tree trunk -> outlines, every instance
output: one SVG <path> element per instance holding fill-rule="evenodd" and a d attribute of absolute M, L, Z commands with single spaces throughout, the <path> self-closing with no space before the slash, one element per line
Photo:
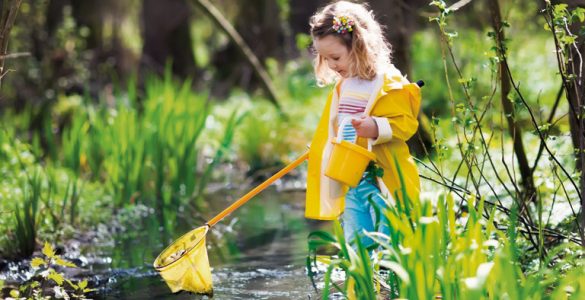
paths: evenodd
<path fill-rule="evenodd" d="M 293 55 L 297 54 L 299 50 L 302 52 L 302 49 L 296 49 L 296 36 L 299 34 L 310 34 L 310 28 L 309 24 L 310 18 L 319 8 L 325 5 L 328 1 L 320 0 L 290 0 L 290 13 L 288 21 L 291 32 L 291 36 L 289 37 L 291 40 L 291 44 L 295 46 L 291 51 Z"/>
<path fill-rule="evenodd" d="M 70 0 L 49 0 L 45 14 L 45 32 L 36 32 L 37 37 L 33 38 L 36 44 L 40 42 L 40 47 L 35 47 L 36 51 L 35 56 L 39 61 L 43 59 L 45 53 L 53 51 L 63 45 L 52 45 L 55 41 L 54 34 L 63 20 L 63 9 L 70 4 L 72 11 L 72 15 L 76 22 L 77 28 L 89 28 L 89 35 L 85 38 L 86 50 L 90 50 L 92 54 L 91 68 L 99 69 L 104 62 L 113 59 L 115 71 L 119 74 L 119 78 L 123 79 L 135 69 L 136 59 L 129 49 L 124 48 L 120 34 L 121 25 L 127 17 L 129 12 L 133 6 L 137 5 L 139 0 L 128 0 L 124 1 L 112 0 L 92 1 Z M 96 74 L 94 81 L 105 81 L 100 76 L 106 76 L 108 81 L 111 74 Z M 104 28 L 111 28 L 112 32 L 104 32 Z"/>
<path fill-rule="evenodd" d="M 569 105 L 577 109 L 577 113 L 569 113 L 569 120 L 571 136 L 574 149 L 576 149 L 576 159 L 575 161 L 576 169 L 582 173 L 579 179 L 579 185 L 581 197 L 581 207 L 579 215 L 580 218 L 579 223 L 582 230 L 585 229 L 585 156 L 584 158 L 585 144 L 584 138 L 585 130 L 585 124 L 583 118 L 583 105 L 581 100 L 583 99 L 583 89 L 578 87 L 577 85 L 572 82 L 566 83 L 569 89 L 567 92 L 567 98 L 569 102 Z M 567 71 L 571 74 L 578 75 L 574 72 L 579 70 L 574 70 L 570 65 Z M 583 241 L 583 246 L 585 246 L 585 241 Z"/>
<path fill-rule="evenodd" d="M 419 23 L 423 18 L 418 15 L 418 10 L 428 6 L 428 1 L 417 0 L 408 2 L 401 0 L 391 0 L 389 1 L 375 1 L 371 2 L 371 7 L 376 15 L 376 19 L 385 27 L 385 31 L 386 37 L 392 46 L 392 61 L 395 66 L 405 74 L 411 74 L 411 58 L 410 53 L 412 36 L 417 30 Z"/>
<path fill-rule="evenodd" d="M 63 19 L 63 10 L 66 5 L 69 4 L 70 0 L 49 0 L 45 16 L 46 20 L 45 24 L 47 36 L 47 40 L 51 41 L 53 38 L 56 31 L 58 27 L 61 23 Z"/>
<path fill-rule="evenodd" d="M 159 73 L 163 71 L 166 63 L 170 61 L 172 64 L 172 70 L 174 74 L 182 77 L 195 76 L 196 67 L 195 60 L 192 49 L 192 42 L 190 34 L 190 25 L 189 20 L 191 13 L 190 5 L 184 0 L 168 0 L 164 1 L 156 0 L 144 0 L 142 9 L 143 31 L 142 35 L 144 42 L 142 55 L 142 62 L 146 67 L 154 70 Z"/>
<path fill-rule="evenodd" d="M 571 137 L 576 157 L 575 165 L 577 170 L 581 173 L 579 180 L 579 186 L 581 199 L 578 225 L 580 229 L 582 244 L 585 248 L 585 237 L 583 233 L 585 230 L 585 122 L 584 117 L 585 109 L 583 101 L 585 94 L 585 81 L 579 70 L 578 64 L 584 61 L 579 57 L 575 51 L 579 51 L 583 55 L 585 48 L 585 37 L 580 32 L 583 23 L 579 22 L 574 22 L 569 28 L 573 34 L 577 34 L 578 38 L 576 42 L 578 49 L 571 48 L 569 52 L 569 58 L 566 63 L 567 75 L 573 77 L 573 80 L 567 80 L 565 84 L 566 90 L 566 94 L 570 109 L 569 118 Z M 585 1 L 581 0 L 569 0 L 561 2 L 568 4 L 571 10 L 577 7 L 585 8 Z"/>
<path fill-rule="evenodd" d="M 75 18 L 78 27 L 86 27 L 89 29 L 89 33 L 86 39 L 86 45 L 88 49 L 102 49 L 104 44 L 103 41 L 103 21 L 104 13 L 108 5 L 104 5 L 103 1 L 95 1 L 71 0 L 72 12 L 74 18 Z"/>
<path fill-rule="evenodd" d="M 404 1 L 402 0 L 392 0 L 388 1 L 375 1 L 371 2 L 371 7 L 375 14 L 376 18 L 385 28 L 386 37 L 392 46 L 392 62 L 403 74 L 407 75 L 410 81 L 415 82 L 420 79 L 424 80 L 426 78 L 412 78 L 412 61 L 410 53 L 412 41 L 412 36 L 417 30 L 423 21 L 428 22 L 426 18 L 421 17 L 418 12 L 423 8 L 428 7 L 428 0 L 422 0 Z M 432 139 L 429 132 L 430 128 L 425 127 L 427 117 L 421 112 L 419 115 L 419 127 L 415 135 L 407 142 L 412 153 L 418 156 L 425 156 L 425 149 L 430 149 L 432 144 Z"/>
<path fill-rule="evenodd" d="M 258 59 L 263 66 L 267 57 L 274 57 L 281 61 L 284 57 L 284 36 L 279 15 L 281 11 L 275 1 L 267 0 L 248 0 L 245 5 L 240 6 L 236 19 L 233 23 L 235 28 Z M 261 79 L 254 75 L 253 67 L 242 57 L 240 50 L 235 43 L 229 43 L 227 46 L 216 53 L 213 58 L 213 65 L 217 67 L 216 79 L 218 80 L 213 92 L 217 95 L 225 95 L 234 85 L 238 85 L 244 89 L 249 90 L 255 89 L 261 85 Z"/>
<path fill-rule="evenodd" d="M 515 111 L 512 103 L 508 98 L 511 88 L 511 80 L 510 75 L 507 71 L 507 60 L 501 59 L 499 65 L 499 74 L 501 82 L 501 101 L 508 125 L 508 130 L 513 139 L 513 147 L 522 179 L 521 183 L 523 190 L 522 200 L 525 206 L 527 201 L 535 201 L 537 196 L 532 169 L 529 165 L 522 139 L 523 133 L 521 128 L 516 121 Z M 502 43 L 505 39 L 504 29 L 503 29 L 499 3 L 498 0 L 488 0 L 488 4 L 491 17 L 492 26 L 496 35 L 495 39 L 498 50 L 498 55 L 502 57 L 506 57 L 506 53 Z"/>

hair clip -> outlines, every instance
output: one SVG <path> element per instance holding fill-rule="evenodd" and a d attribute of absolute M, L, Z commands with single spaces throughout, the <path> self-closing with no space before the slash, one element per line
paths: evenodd
<path fill-rule="evenodd" d="M 344 34 L 348 32 L 352 32 L 353 31 L 354 21 L 347 16 L 335 16 L 333 19 L 333 23 L 332 27 L 336 32 L 340 34 Z"/>

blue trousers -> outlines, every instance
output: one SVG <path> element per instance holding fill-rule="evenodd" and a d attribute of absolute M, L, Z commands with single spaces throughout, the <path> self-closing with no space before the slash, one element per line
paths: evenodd
<path fill-rule="evenodd" d="M 375 243 L 372 239 L 364 235 L 364 231 L 373 232 L 375 231 L 389 235 L 388 221 L 383 214 L 383 210 L 388 206 L 381 196 L 378 188 L 370 179 L 364 176 L 356 188 L 350 188 L 345 198 L 345 210 L 342 219 L 342 223 L 345 239 L 355 247 L 356 243 L 355 241 L 356 233 L 363 246 L 367 247 Z M 376 215 L 374 209 L 368 200 L 370 197 L 380 210 L 380 219 L 378 225 L 376 229 Z"/>

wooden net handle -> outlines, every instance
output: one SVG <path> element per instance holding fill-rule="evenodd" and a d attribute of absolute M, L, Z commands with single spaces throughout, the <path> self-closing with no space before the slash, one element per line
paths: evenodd
<path fill-rule="evenodd" d="M 298 166 L 307 159 L 309 155 L 309 151 L 308 150 L 294 161 L 285 167 L 268 179 L 250 191 L 217 215 L 205 224 L 209 227 L 213 226 L 220 221 L 232 212 L 244 204 L 253 197 L 257 194 L 262 191 L 270 185 L 275 181 L 283 176 Z"/>

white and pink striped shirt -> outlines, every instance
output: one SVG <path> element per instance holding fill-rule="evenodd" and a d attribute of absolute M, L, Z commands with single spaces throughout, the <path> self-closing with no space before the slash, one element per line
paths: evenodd
<path fill-rule="evenodd" d="M 338 125 L 346 118 L 351 117 L 355 118 L 361 116 L 365 111 L 369 99 L 375 88 L 375 80 L 366 80 L 355 77 L 351 77 L 344 80 L 341 85 L 340 90 L 338 113 Z M 356 137 L 355 129 L 349 122 L 343 130 L 343 140 L 354 141 Z"/>

